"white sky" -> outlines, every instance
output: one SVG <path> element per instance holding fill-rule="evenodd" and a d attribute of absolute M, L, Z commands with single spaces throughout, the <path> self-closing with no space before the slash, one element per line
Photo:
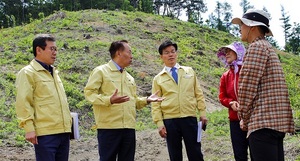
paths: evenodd
<path fill-rule="evenodd" d="M 299 12 L 300 9 L 298 4 L 296 4 L 298 0 L 249 0 L 247 1 L 257 9 L 263 9 L 263 7 L 265 7 L 271 15 L 270 28 L 271 29 L 274 36 L 274 38 L 278 43 L 280 47 L 284 47 L 284 35 L 282 25 L 282 21 L 278 20 L 282 17 L 281 14 L 281 5 L 284 7 L 285 11 L 290 18 L 290 23 L 292 26 L 295 22 L 300 23 L 300 19 Z M 216 6 L 216 2 L 218 1 L 221 3 L 228 2 L 232 7 L 233 14 L 232 12 L 233 17 L 241 17 L 243 14 L 242 7 L 238 4 L 242 1 L 240 0 L 204 0 L 208 8 L 208 11 L 203 16 L 205 21 L 206 20 L 209 14 L 213 12 Z"/>

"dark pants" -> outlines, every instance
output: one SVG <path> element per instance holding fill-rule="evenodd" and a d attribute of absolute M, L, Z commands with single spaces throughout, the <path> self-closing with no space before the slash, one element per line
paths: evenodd
<path fill-rule="evenodd" d="M 197 142 L 197 132 L 198 126 L 196 117 L 187 117 L 185 118 L 165 119 L 164 124 L 166 128 L 167 134 L 167 145 L 169 153 L 170 159 L 170 161 L 181 161 L 183 160 L 182 151 L 182 138 L 183 138 L 185 145 L 187 154 L 189 161 L 203 161 L 203 156 L 201 150 L 201 143 Z"/>
<path fill-rule="evenodd" d="M 64 133 L 62 134 L 55 134 L 51 135 L 39 136 L 37 138 L 38 142 L 39 143 L 34 145 L 36 158 L 36 161 L 68 161 L 69 154 L 70 140 L 70 133 Z"/>
<path fill-rule="evenodd" d="M 274 130 L 268 129 L 264 128 L 266 129 L 262 129 L 252 132 L 249 136 L 249 141 L 251 153 L 252 153 L 253 161 L 284 161 L 284 159 L 283 138 L 285 137 L 285 133 L 279 132 Z"/>
<path fill-rule="evenodd" d="M 247 138 L 247 133 L 246 131 L 242 131 L 240 127 L 239 121 L 230 121 L 230 129 L 231 139 L 234 155 L 235 160 L 238 161 L 246 161 L 249 159 L 247 158 L 248 152 L 248 148 L 249 144 Z"/>
<path fill-rule="evenodd" d="M 135 151 L 136 142 L 135 129 L 98 129 L 98 149 L 100 157 L 100 161 L 116 161 L 116 159 L 119 161 L 134 161 Z"/>

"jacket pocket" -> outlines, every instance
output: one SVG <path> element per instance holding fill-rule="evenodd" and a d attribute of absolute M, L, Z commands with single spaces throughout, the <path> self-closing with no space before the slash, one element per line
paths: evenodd
<path fill-rule="evenodd" d="M 48 98 L 48 100 L 41 100 L 36 102 L 35 111 L 35 125 L 37 129 L 47 127 L 55 127 L 61 120 L 58 116 L 59 116 L 60 110 L 56 110 L 57 108 L 57 104 L 54 102 L 53 102 L 51 98 Z"/>
<path fill-rule="evenodd" d="M 44 98 L 45 100 L 38 101 L 37 105 L 41 107 L 41 106 L 49 104 L 53 104 L 53 101 L 51 100 L 48 99 L 50 98 Z M 46 99 L 47 99 L 47 100 L 46 101 Z"/>

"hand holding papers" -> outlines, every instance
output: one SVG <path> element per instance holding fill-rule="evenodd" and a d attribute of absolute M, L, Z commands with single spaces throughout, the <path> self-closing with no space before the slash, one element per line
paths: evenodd
<path fill-rule="evenodd" d="M 79 132 L 78 119 L 78 113 L 72 112 L 71 111 L 72 121 L 72 126 L 71 128 L 72 132 L 70 138 L 71 139 L 79 139 L 80 136 Z"/>
<path fill-rule="evenodd" d="M 202 124 L 202 121 L 199 121 L 198 124 L 197 140 L 197 142 L 201 142 L 202 134 L 202 130 L 205 131 L 206 129 L 206 124 Z"/>

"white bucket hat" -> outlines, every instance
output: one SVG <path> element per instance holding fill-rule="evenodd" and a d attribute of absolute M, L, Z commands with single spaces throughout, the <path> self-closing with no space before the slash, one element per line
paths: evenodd
<path fill-rule="evenodd" d="M 264 26 L 268 28 L 269 32 L 265 34 L 267 35 L 265 36 L 273 36 L 272 32 L 269 27 L 269 24 L 270 14 L 263 10 L 251 9 L 250 9 L 241 17 L 243 18 L 235 18 L 230 21 L 234 24 L 240 24 L 242 23 L 246 25 L 247 26 Z"/>
<path fill-rule="evenodd" d="M 221 47 L 217 52 L 217 56 L 221 62 L 225 64 L 226 67 L 230 65 L 233 65 L 234 67 L 234 73 L 237 73 L 238 71 L 238 65 L 242 65 L 243 61 L 243 58 L 245 54 L 246 50 L 244 46 L 241 42 L 234 42 L 229 45 Z M 237 59 L 235 60 L 230 64 L 229 65 L 226 59 L 226 49 L 228 48 L 232 50 L 236 53 L 237 57 Z"/>

